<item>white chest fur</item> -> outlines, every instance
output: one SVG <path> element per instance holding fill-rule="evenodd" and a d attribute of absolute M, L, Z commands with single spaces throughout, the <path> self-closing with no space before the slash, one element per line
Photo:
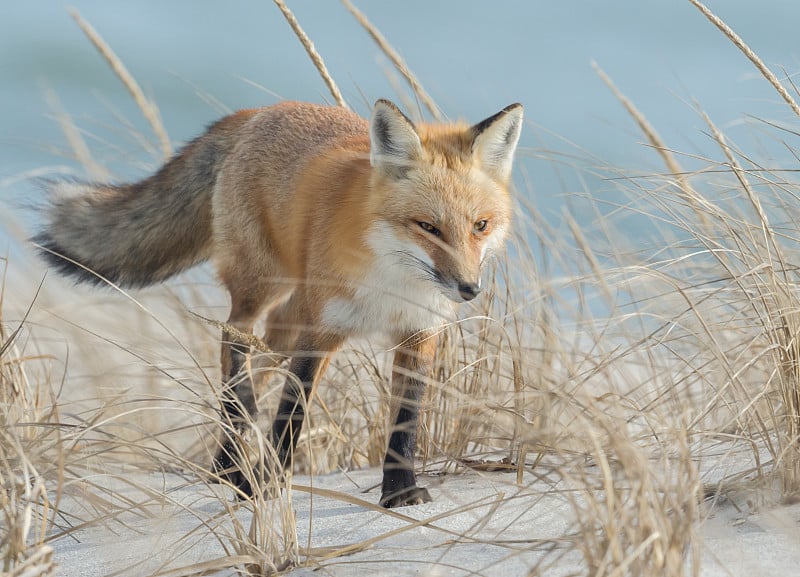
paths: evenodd
<path fill-rule="evenodd" d="M 368 236 L 368 243 L 374 254 L 372 265 L 357 282 L 352 285 L 353 297 L 331 299 L 324 307 L 321 321 L 323 326 L 331 330 L 345 332 L 353 336 L 359 336 L 403 334 L 438 327 L 453 317 L 454 307 L 452 302 L 433 281 L 421 274 L 414 259 L 429 263 L 429 257 L 415 244 L 398 239 L 387 223 L 379 223 L 373 227 Z"/>

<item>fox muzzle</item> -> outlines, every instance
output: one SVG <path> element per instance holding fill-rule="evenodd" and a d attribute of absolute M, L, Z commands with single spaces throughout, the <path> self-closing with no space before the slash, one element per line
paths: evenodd
<path fill-rule="evenodd" d="M 465 300 L 463 301 L 469 301 L 475 298 L 481 291 L 480 286 L 476 283 L 459 283 L 458 288 L 459 295 Z"/>

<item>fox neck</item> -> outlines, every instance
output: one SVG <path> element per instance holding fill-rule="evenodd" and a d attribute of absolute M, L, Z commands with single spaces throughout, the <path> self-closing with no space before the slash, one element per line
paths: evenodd
<path fill-rule="evenodd" d="M 378 219 L 365 233 L 365 244 L 369 252 L 369 264 L 360 278 L 351 280 L 348 295 L 331 299 L 322 309 L 322 325 L 328 329 L 354 336 L 392 335 L 397 336 L 409 335 L 423 330 L 436 329 L 455 316 L 455 305 L 434 283 L 416 275 L 408 259 L 408 246 L 395 237 L 388 222 Z"/>

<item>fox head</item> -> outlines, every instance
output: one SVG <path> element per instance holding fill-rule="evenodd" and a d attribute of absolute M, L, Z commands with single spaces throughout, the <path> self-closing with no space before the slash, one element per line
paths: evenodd
<path fill-rule="evenodd" d="M 488 255 L 502 244 L 510 227 L 511 201 L 508 189 L 514 153 L 522 129 L 523 105 L 514 104 L 472 126 L 464 124 L 414 124 L 392 102 L 379 99 L 374 107 L 370 124 L 370 162 L 373 170 L 372 189 L 379 195 L 378 224 L 371 233 L 370 244 L 378 256 L 396 261 L 396 265 L 406 268 L 409 276 L 436 288 L 455 303 L 472 300 L 481 291 L 481 269 Z"/>

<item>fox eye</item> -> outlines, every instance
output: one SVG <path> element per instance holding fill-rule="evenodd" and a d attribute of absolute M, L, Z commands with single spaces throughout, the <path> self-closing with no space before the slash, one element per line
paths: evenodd
<path fill-rule="evenodd" d="M 487 230 L 489 224 L 487 219 L 483 219 L 474 223 L 474 231 L 477 232 L 483 232 Z"/>
<path fill-rule="evenodd" d="M 422 221 L 419 221 L 418 224 L 422 229 L 431 234 L 437 237 L 441 237 L 441 231 L 430 223 Z"/>

